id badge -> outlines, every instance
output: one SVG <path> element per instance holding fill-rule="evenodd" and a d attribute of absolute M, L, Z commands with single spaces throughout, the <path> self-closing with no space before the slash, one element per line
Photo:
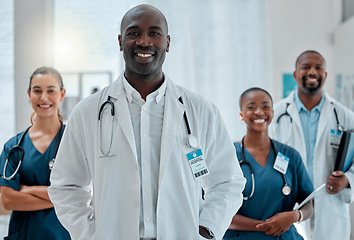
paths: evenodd
<path fill-rule="evenodd" d="M 197 179 L 210 173 L 208 169 L 201 150 L 200 148 L 187 154 L 187 158 L 194 178 Z"/>
<path fill-rule="evenodd" d="M 339 148 L 340 142 L 342 136 L 342 132 L 337 130 L 338 129 L 331 129 L 330 132 L 330 146 L 334 148 Z"/>
<path fill-rule="evenodd" d="M 287 169 L 289 162 L 289 157 L 286 156 L 280 152 L 278 152 L 273 168 L 283 174 L 286 174 Z"/>

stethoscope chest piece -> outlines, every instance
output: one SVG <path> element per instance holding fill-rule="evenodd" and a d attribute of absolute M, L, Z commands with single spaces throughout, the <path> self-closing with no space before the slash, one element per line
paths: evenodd
<path fill-rule="evenodd" d="M 282 188 L 281 190 L 284 196 L 285 195 L 286 196 L 290 195 L 291 191 L 291 187 L 289 185 L 285 184 Z"/>
<path fill-rule="evenodd" d="M 337 129 L 339 132 L 343 132 L 344 131 L 344 127 L 342 125 L 338 124 Z"/>
<path fill-rule="evenodd" d="M 48 164 L 50 170 L 52 170 L 54 164 L 54 160 L 50 160 Z"/>
<path fill-rule="evenodd" d="M 188 146 L 195 149 L 198 148 L 198 142 L 196 137 L 190 134 L 189 134 L 186 142 L 187 146 Z"/>
<path fill-rule="evenodd" d="M 251 163 L 246 160 L 244 153 L 244 137 L 241 142 L 241 158 L 240 165 L 245 164 L 250 168 L 251 176 L 251 185 L 252 187 L 250 195 L 248 197 L 246 196 L 243 197 L 244 200 L 247 200 L 252 198 L 255 189 L 255 185 L 254 172 Z M 283 181 L 284 184 L 282 188 L 281 189 L 282 194 L 285 196 L 289 196 L 291 193 L 291 188 L 287 183 L 285 177 L 283 173 L 279 172 L 281 174 Z M 270 138 L 272 148 L 273 148 L 274 153 L 277 153 L 277 151 L 274 144 L 272 140 Z"/>

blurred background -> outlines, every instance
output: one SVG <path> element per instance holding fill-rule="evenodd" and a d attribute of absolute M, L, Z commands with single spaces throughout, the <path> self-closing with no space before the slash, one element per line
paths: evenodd
<path fill-rule="evenodd" d="M 245 129 L 238 117 L 238 98 L 245 89 L 256 86 L 268 90 L 276 101 L 281 99 L 296 87 L 292 74 L 297 56 L 304 51 L 310 49 L 319 51 L 327 61 L 328 76 L 325 87 L 325 91 L 354 111 L 354 0 L 348 0 L 177 0 L 143 1 L 123 0 L 2 0 L 0 11 L 0 147 L 16 133 L 24 130 L 30 123 L 31 106 L 28 100 L 27 90 L 30 76 L 36 68 L 44 65 L 55 67 L 62 75 L 67 94 L 61 106 L 62 112 L 67 119 L 72 109 L 77 102 L 112 82 L 123 72 L 124 64 L 117 40 L 121 18 L 128 9 L 140 3 L 148 3 L 155 6 L 164 13 L 169 24 L 169 33 L 171 37 L 171 46 L 164 65 L 164 72 L 176 83 L 197 92 L 214 103 L 220 110 L 233 141 L 240 139 L 245 133 Z M 7 231 L 8 213 L 0 210 L 4 214 L 0 218 L 0 237 L 5 236 Z"/>

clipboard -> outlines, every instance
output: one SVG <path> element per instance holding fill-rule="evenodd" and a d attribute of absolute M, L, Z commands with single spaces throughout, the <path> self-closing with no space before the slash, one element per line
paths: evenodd
<path fill-rule="evenodd" d="M 352 164 L 354 156 L 354 129 L 350 130 L 348 130 L 343 132 L 339 146 L 336 158 L 335 164 L 334 171 L 338 171 L 337 170 L 345 172 L 349 169 Z"/>
<path fill-rule="evenodd" d="M 295 204 L 294 208 L 293 209 L 294 211 L 299 209 L 314 197 L 315 194 L 324 187 L 325 187 L 326 184 L 324 183 L 316 189 L 307 197 L 299 204 Z"/>

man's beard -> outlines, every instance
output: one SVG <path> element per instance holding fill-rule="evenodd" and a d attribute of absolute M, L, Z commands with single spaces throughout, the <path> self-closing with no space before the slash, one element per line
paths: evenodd
<path fill-rule="evenodd" d="M 316 94 L 321 91 L 322 83 L 322 78 L 318 78 L 317 81 L 318 79 L 318 86 L 316 87 L 308 87 L 310 86 L 306 85 L 306 81 L 307 77 L 303 77 L 302 79 L 303 81 L 303 88 L 305 92 L 312 96 Z"/>

